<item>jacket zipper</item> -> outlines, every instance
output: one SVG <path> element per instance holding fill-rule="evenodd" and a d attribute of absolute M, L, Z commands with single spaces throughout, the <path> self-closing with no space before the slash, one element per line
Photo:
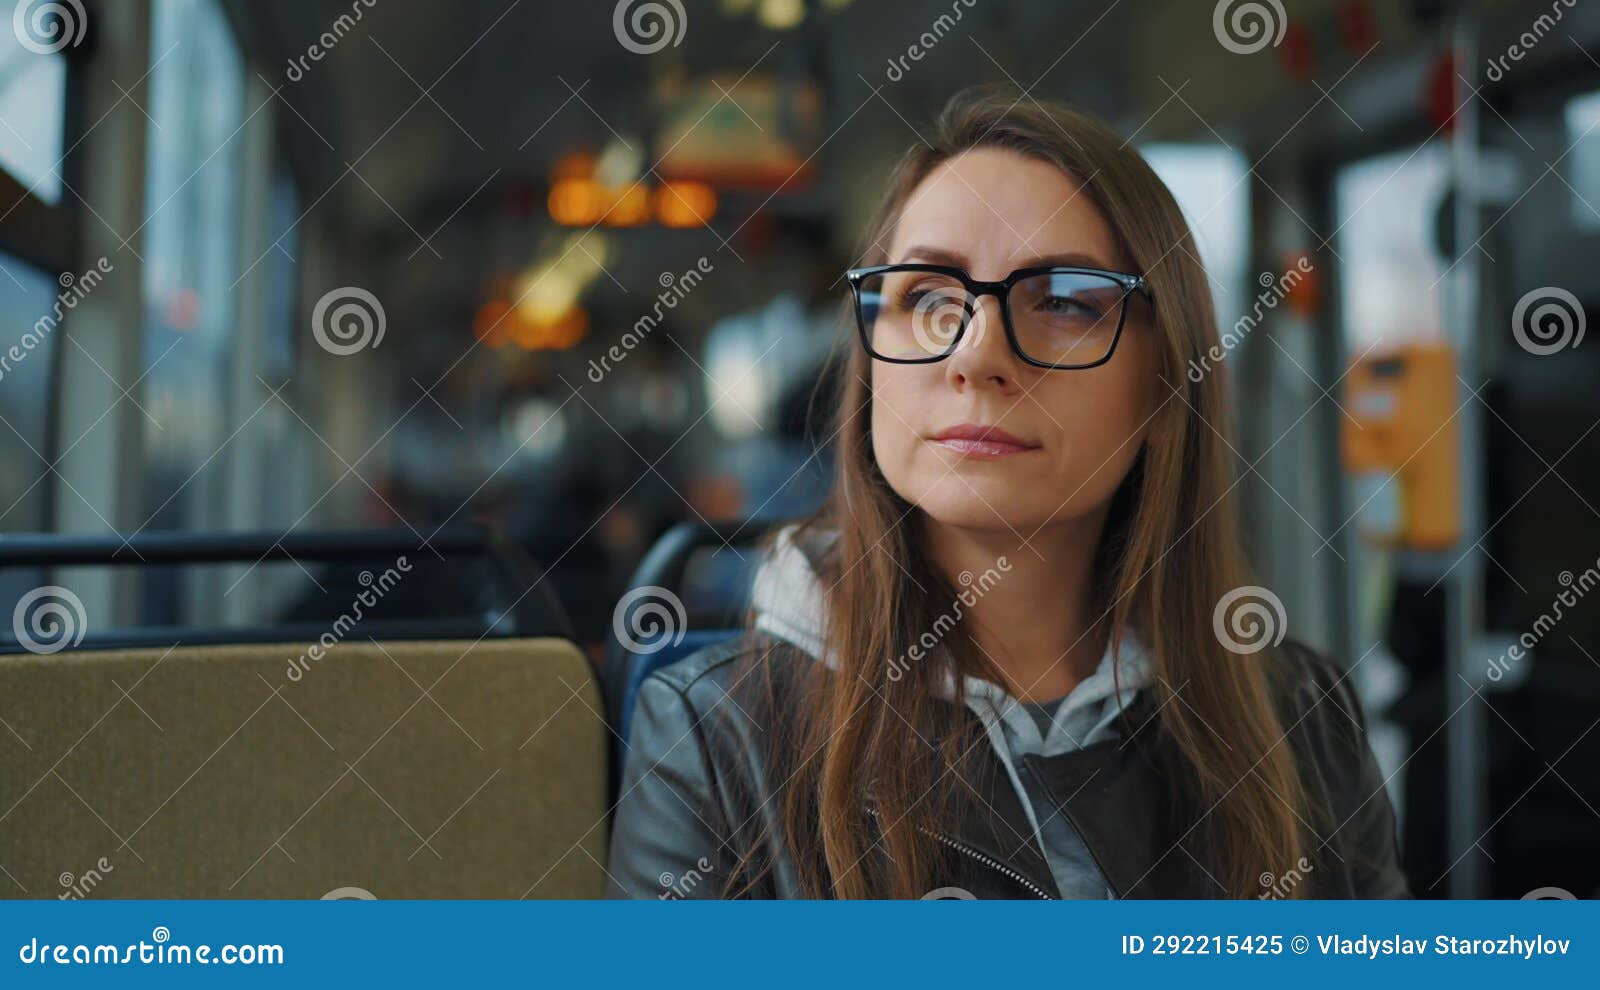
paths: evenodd
<path fill-rule="evenodd" d="M 992 857 L 942 833 L 934 832 L 919 826 L 918 831 L 996 871 L 1013 880 L 1043 900 L 1055 900 L 1048 892 L 1019 873 Z M 881 815 L 875 808 L 867 807 L 868 813 L 881 821 Z"/>

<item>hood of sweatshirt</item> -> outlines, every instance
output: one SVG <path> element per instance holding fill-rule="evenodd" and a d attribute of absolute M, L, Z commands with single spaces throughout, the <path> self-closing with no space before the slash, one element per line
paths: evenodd
<path fill-rule="evenodd" d="M 1001 686 L 973 676 L 963 677 L 966 703 L 982 721 L 1008 765 L 1025 753 L 1048 756 L 1088 746 L 1116 735 L 1117 716 L 1151 681 L 1149 660 L 1143 643 L 1132 633 L 1123 635 L 1119 651 L 1108 647 L 1095 671 L 1079 683 L 1062 701 L 1044 732 L 1031 714 Z M 797 538 L 797 527 L 791 525 L 779 531 L 774 548 L 758 568 L 751 593 L 757 628 L 797 647 L 812 658 L 837 669 L 837 661 L 824 643 L 825 591 L 818 573 L 818 563 L 836 536 L 830 533 L 803 545 Z M 946 686 L 947 696 L 954 696 L 954 684 Z"/>

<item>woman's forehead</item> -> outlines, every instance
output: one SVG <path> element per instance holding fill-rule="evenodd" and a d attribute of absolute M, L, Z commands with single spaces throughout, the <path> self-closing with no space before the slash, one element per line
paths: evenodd
<path fill-rule="evenodd" d="M 913 249 L 924 248 L 950 256 L 966 257 L 969 272 L 976 277 L 998 277 L 1042 259 L 1071 255 L 1097 259 L 1104 267 L 1118 266 L 1117 240 L 1103 213 L 1075 179 L 1050 163 L 1002 149 L 976 149 L 957 156 L 935 167 L 912 191 L 901 210 L 889 248 L 889 261 L 926 260 L 907 257 Z"/>

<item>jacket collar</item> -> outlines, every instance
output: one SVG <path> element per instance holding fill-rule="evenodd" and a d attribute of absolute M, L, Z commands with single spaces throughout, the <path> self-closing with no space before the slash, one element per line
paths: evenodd
<path fill-rule="evenodd" d="M 1053 756 L 1027 755 L 1018 771 L 1032 775 L 1050 801 L 1041 814 L 1063 813 L 1085 843 L 1110 887 L 1119 898 L 1183 898 L 1214 885 L 1185 847 L 1198 846 L 1190 832 L 1193 821 L 1171 798 L 1180 789 L 1165 768 L 1169 744 L 1160 731 L 1155 699 L 1146 692 L 1122 713 L 1122 737 Z M 1060 896 L 1051 870 L 1034 837 L 1025 811 L 998 757 L 990 750 L 979 763 L 980 768 L 960 791 L 948 837 L 993 858 L 1053 896 Z"/>

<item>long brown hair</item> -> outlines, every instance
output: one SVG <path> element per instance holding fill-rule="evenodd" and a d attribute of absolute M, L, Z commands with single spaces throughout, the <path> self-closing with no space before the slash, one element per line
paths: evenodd
<path fill-rule="evenodd" d="M 1246 897 L 1261 890 L 1258 877 L 1299 861 L 1307 843 L 1300 829 L 1306 796 L 1267 683 L 1270 650 L 1244 656 L 1227 650 L 1213 630 L 1213 610 L 1226 593 L 1249 582 L 1233 508 L 1226 378 L 1220 365 L 1195 381 L 1184 371 L 1218 342 L 1212 298 L 1189 228 L 1170 192 L 1141 156 L 1102 123 L 1067 106 L 1010 99 L 998 91 L 973 89 L 951 100 L 926 138 L 902 156 L 869 233 L 862 265 L 882 263 L 897 218 L 920 183 L 936 166 L 969 149 L 1004 148 L 1053 164 L 1075 180 L 1105 215 L 1127 255 L 1153 288 L 1160 375 L 1171 391 L 1152 418 L 1144 447 L 1111 503 L 1095 567 L 1095 628 L 1116 644 L 1129 629 L 1148 647 L 1160 725 L 1184 764 L 1171 785 L 1187 789 L 1203 814 L 1198 829 L 1228 896 Z M 807 892 L 814 897 L 917 897 L 928 890 L 938 850 L 932 837 L 982 738 L 951 725 L 950 707 L 937 696 L 955 671 L 1007 682 L 960 634 L 944 637 L 944 651 L 892 670 L 888 659 L 902 656 L 939 621 L 959 592 L 930 563 L 919 535 L 919 514 L 888 485 L 873 457 L 868 360 L 846 327 L 834 358 L 841 389 L 833 417 L 837 473 L 829 501 L 801 529 L 838 534 L 821 579 L 826 590 L 824 638 L 838 666 L 811 665 L 807 686 L 785 712 L 783 831 Z"/>

